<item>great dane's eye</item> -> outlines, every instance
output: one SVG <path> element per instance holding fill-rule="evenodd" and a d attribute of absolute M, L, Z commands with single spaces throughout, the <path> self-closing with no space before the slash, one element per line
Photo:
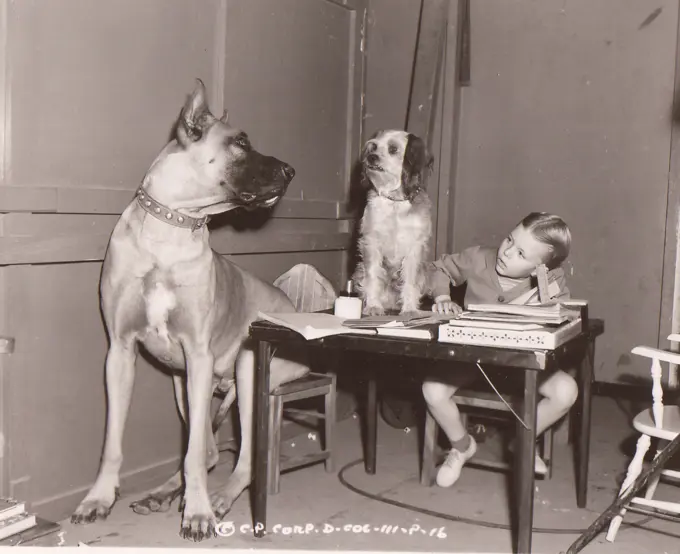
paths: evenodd
<path fill-rule="evenodd" d="M 390 145 L 388 149 L 388 151 L 390 155 L 394 155 L 397 154 L 398 150 L 397 146 L 393 145 Z"/>

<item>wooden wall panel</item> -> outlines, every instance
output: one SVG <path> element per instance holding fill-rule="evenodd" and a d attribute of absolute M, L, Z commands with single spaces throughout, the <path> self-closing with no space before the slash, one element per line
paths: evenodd
<path fill-rule="evenodd" d="M 352 59 L 359 49 L 356 39 L 357 12 L 335 3 L 316 0 L 259 0 L 252 2 L 228 1 L 225 72 L 225 104 L 230 112 L 230 122 L 248 131 L 256 148 L 276 156 L 292 165 L 297 173 L 287 192 L 287 198 L 344 200 L 351 165 L 354 161 L 359 129 L 358 112 L 353 108 L 359 99 L 354 97 L 355 72 Z M 268 37 L 266 41 L 253 40 L 253 32 Z"/>
<path fill-rule="evenodd" d="M 0 265 L 95 261 L 103 261 L 109 239 L 118 217 L 113 215 L 69 214 L 33 214 L 13 213 L 0 216 L 4 229 L 0 234 Z M 229 225 L 211 224 L 211 246 L 221 254 L 288 252 L 338 251 L 346 249 L 350 236 L 346 222 L 333 219 L 318 219 L 268 218 L 261 226 L 240 228 Z"/>
<path fill-rule="evenodd" d="M 463 92 L 454 221 L 454 248 L 458 250 L 477 243 L 498 244 L 511 227 L 533 209 L 560 213 L 572 227 L 574 242 L 568 273 L 573 294 L 591 301 L 591 315 L 606 319 L 606 333 L 598 342 L 596 379 L 607 382 L 648 376 L 648 366 L 629 355 L 634 345 L 658 342 L 678 13 L 678 2 L 669 0 L 542 1 L 523 0 L 512 2 L 471 2 L 472 82 Z M 645 20 L 658 9 L 660 15 L 644 25 Z"/>
<path fill-rule="evenodd" d="M 118 0 L 114 2 L 94 2 L 87 0 L 61 0 L 54 2 L 21 0 L 10 3 L 9 46 L 11 73 L 11 184 L 122 188 L 134 190 L 170 133 L 173 122 L 196 77 L 202 78 L 208 87 L 212 87 L 215 18 L 218 0 L 201 0 L 199 10 L 194 0 Z"/>
<path fill-rule="evenodd" d="M 16 339 L 15 352 L 7 360 L 6 368 L 12 378 L 10 445 L 11 457 L 11 493 L 28 501 L 45 516 L 52 515 L 62 499 L 69 501 L 72 507 L 96 476 L 103 439 L 106 405 L 104 383 L 104 365 L 106 338 L 99 311 L 98 280 L 101 263 L 13 267 L 9 275 L 7 313 L 15 315 L 8 323 L 7 332 Z M 141 360 L 138 364 L 136 384 L 125 437 L 123 472 L 133 472 L 180 457 L 181 435 L 170 379 Z"/>
<path fill-rule="evenodd" d="M 367 33 L 368 51 L 366 89 L 366 109 L 365 136 L 367 138 L 379 129 L 404 128 L 406 117 L 413 59 L 415 51 L 420 2 L 411 0 L 370 0 Z"/>

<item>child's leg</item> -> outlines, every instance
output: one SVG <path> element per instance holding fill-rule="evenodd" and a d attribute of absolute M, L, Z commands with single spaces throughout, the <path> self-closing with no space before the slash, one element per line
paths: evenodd
<path fill-rule="evenodd" d="M 452 444 L 465 438 L 467 431 L 462 423 L 459 410 L 452 398 L 459 386 L 454 385 L 435 380 L 425 379 L 422 386 L 423 395 L 428 409 L 443 431 Z"/>
<path fill-rule="evenodd" d="M 452 447 L 445 461 L 437 472 L 436 481 L 439 486 L 446 487 L 452 486 L 458 479 L 463 466 L 476 452 L 476 444 L 474 440 L 468 433 L 461 420 L 460 413 L 452 397 L 458 388 L 465 382 L 470 380 L 469 375 L 463 371 L 452 373 L 450 382 L 443 382 L 431 379 L 425 379 L 422 388 L 424 397 L 429 411 L 443 430 L 451 443 Z"/>
<path fill-rule="evenodd" d="M 559 370 L 547 376 L 539 386 L 538 391 L 543 397 L 537 405 L 537 414 L 536 435 L 538 436 L 564 416 L 569 411 L 576 401 L 578 396 L 578 386 L 574 378 L 564 371 Z"/>

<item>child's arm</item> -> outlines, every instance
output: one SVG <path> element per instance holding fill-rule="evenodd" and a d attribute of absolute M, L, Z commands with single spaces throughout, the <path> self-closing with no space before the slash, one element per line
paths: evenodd
<path fill-rule="evenodd" d="M 474 255 L 479 247 L 473 247 L 454 254 L 444 254 L 437 260 L 427 265 L 426 274 L 428 292 L 433 297 L 434 303 L 431 310 L 440 313 L 451 313 L 456 316 L 463 309 L 450 299 L 449 285 L 459 286 L 467 281 L 467 274 L 472 266 L 474 259 Z"/>

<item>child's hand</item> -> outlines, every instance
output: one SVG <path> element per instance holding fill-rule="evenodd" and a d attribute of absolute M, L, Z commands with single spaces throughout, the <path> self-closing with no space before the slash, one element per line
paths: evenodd
<path fill-rule="evenodd" d="M 450 314 L 453 316 L 457 316 L 463 311 L 461 307 L 457 304 L 452 301 L 450 297 L 446 295 L 436 297 L 434 302 L 432 306 L 432 311 L 436 313 L 446 314 Z"/>

